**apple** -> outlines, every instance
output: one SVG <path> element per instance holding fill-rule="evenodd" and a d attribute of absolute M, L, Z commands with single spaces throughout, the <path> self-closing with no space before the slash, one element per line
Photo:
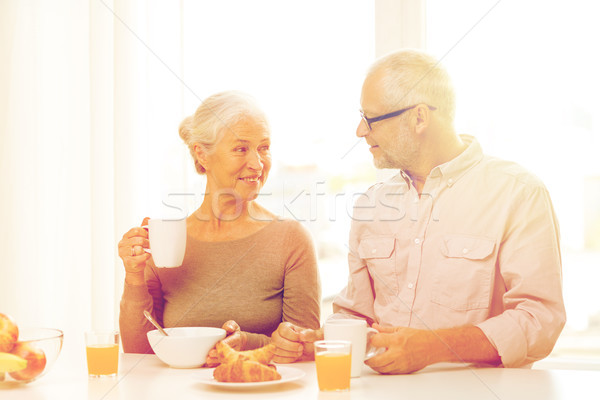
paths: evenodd
<path fill-rule="evenodd" d="M 43 350 L 28 342 L 18 342 L 12 349 L 11 353 L 27 360 L 27 368 L 14 372 L 10 372 L 10 376 L 16 380 L 28 381 L 33 379 L 43 372 L 46 364 L 46 357 Z"/>
<path fill-rule="evenodd" d="M 0 352 L 10 352 L 17 341 L 19 332 L 18 327 L 14 320 L 9 316 L 0 312 Z"/>

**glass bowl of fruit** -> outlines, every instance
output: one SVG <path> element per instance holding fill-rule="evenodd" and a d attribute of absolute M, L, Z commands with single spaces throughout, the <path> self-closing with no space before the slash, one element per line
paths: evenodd
<path fill-rule="evenodd" d="M 21 383 L 28 383 L 38 379 L 49 371 L 60 353 L 63 340 L 63 332 L 57 329 L 45 328 L 25 328 L 19 329 L 12 318 L 0 313 L 0 385 L 13 385 Z"/>

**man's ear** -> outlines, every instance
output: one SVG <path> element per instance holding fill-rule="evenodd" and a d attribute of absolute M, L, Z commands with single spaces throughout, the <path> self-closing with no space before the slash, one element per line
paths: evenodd
<path fill-rule="evenodd" d="M 424 104 L 419 104 L 416 109 L 416 117 L 415 128 L 416 132 L 420 134 L 425 131 L 429 126 L 431 122 L 431 111 L 428 106 Z"/>
<path fill-rule="evenodd" d="M 202 145 L 198 143 L 197 143 L 193 145 L 194 152 L 197 160 L 204 169 L 207 170 L 207 153 L 206 148 Z"/>

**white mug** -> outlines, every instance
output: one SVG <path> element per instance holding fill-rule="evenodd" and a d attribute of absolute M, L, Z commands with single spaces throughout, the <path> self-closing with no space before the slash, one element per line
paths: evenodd
<path fill-rule="evenodd" d="M 360 377 L 362 369 L 363 362 L 377 354 L 386 350 L 383 348 L 377 348 L 371 347 L 367 348 L 368 339 L 374 334 L 379 332 L 375 329 L 367 326 L 366 320 L 361 319 L 332 319 L 324 323 L 324 340 L 347 340 L 352 342 L 352 346 L 351 377 Z"/>
<path fill-rule="evenodd" d="M 150 249 L 154 263 L 158 267 L 169 268 L 178 267 L 182 264 L 186 247 L 186 218 L 177 220 L 159 219 L 150 219 L 148 222 Z"/>

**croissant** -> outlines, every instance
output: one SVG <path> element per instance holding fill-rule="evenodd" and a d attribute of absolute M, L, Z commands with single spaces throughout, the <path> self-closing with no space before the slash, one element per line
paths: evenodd
<path fill-rule="evenodd" d="M 220 382 L 260 382 L 277 380 L 281 379 L 281 375 L 277 371 L 275 365 L 267 365 L 254 361 L 250 361 L 238 359 L 238 360 L 232 363 L 227 363 L 221 364 L 214 370 L 213 375 L 216 380 Z"/>
<path fill-rule="evenodd" d="M 216 346 L 217 354 L 219 359 L 220 365 L 214 370 L 213 375 L 216 380 L 222 382 L 257 382 L 277 380 L 281 379 L 281 375 L 277 371 L 275 366 L 269 363 L 274 355 L 275 345 L 270 344 L 258 349 L 247 351 L 236 351 L 227 344 L 219 341 Z"/>
<path fill-rule="evenodd" d="M 272 360 L 276 346 L 272 343 L 257 349 L 245 351 L 238 351 L 234 349 L 226 343 L 222 342 L 218 342 L 216 346 L 217 354 L 220 363 L 236 361 L 239 358 L 246 361 L 255 361 L 264 364 L 268 364 Z"/>

